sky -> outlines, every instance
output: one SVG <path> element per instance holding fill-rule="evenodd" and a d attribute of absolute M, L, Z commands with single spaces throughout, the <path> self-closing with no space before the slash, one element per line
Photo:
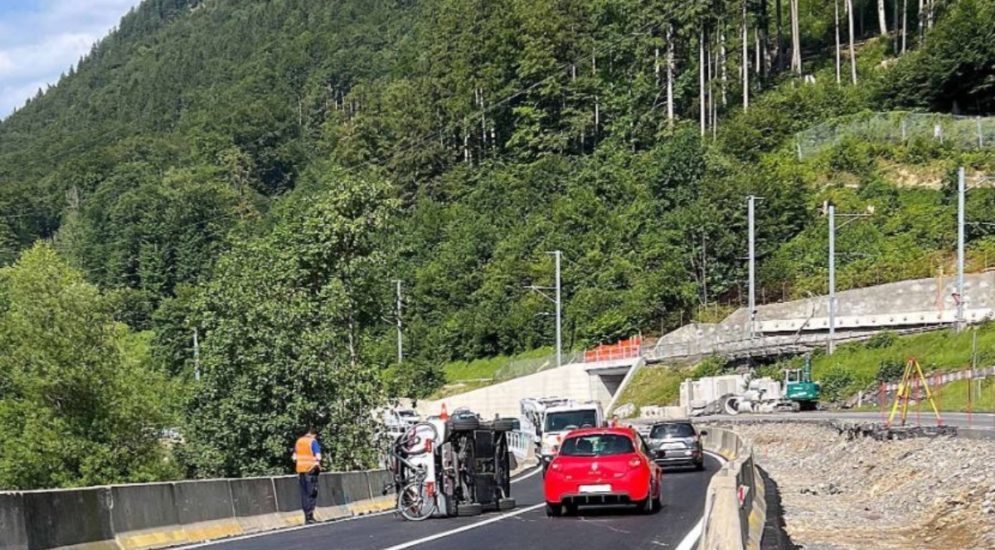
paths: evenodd
<path fill-rule="evenodd" d="M 0 120 L 21 106 L 41 88 L 57 82 L 61 74 L 65 72 L 90 50 L 92 45 L 106 35 L 134 5 L 140 4 L 140 0 L 0 0 Z"/>

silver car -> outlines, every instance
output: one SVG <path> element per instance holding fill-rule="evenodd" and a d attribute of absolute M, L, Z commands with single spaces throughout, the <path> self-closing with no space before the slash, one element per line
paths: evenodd
<path fill-rule="evenodd" d="M 694 466 L 698 471 L 704 468 L 702 443 L 701 436 L 707 435 L 707 431 L 698 431 L 689 421 L 667 421 L 654 424 L 650 430 L 648 442 L 654 461 L 660 466 L 677 465 Z"/>

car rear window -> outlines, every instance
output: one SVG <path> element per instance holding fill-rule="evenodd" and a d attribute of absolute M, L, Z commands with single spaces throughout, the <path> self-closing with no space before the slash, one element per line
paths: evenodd
<path fill-rule="evenodd" d="M 631 438 L 623 435 L 613 434 L 592 434 L 594 435 L 577 436 L 568 438 L 562 443 L 559 454 L 566 456 L 608 456 L 635 452 Z"/>
<path fill-rule="evenodd" d="M 560 431 L 588 427 L 596 427 L 597 423 L 597 416 L 596 411 L 592 409 L 582 410 L 551 412 L 546 415 L 545 425 L 544 429 L 548 432 Z"/>
<path fill-rule="evenodd" d="M 688 423 L 669 423 L 654 426 L 650 435 L 650 439 L 661 439 L 669 437 L 683 438 L 686 437 L 693 437 L 695 433 L 693 426 Z"/>

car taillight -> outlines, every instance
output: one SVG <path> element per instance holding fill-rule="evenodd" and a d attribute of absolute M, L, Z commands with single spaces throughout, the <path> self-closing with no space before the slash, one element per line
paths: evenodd
<path fill-rule="evenodd" d="M 560 471 L 562 468 L 560 464 L 555 461 L 550 464 L 549 468 L 555 471 Z"/>
<path fill-rule="evenodd" d="M 435 482 L 433 481 L 427 481 L 426 484 L 426 492 L 427 496 L 431 497 L 435 496 Z"/>
<path fill-rule="evenodd" d="M 631 468 L 637 468 L 643 465 L 643 463 L 641 459 L 637 457 L 634 457 L 628 461 L 628 466 Z"/>
<path fill-rule="evenodd" d="M 424 447 L 425 452 L 431 452 L 432 448 L 433 442 L 431 438 L 426 438 Z"/>

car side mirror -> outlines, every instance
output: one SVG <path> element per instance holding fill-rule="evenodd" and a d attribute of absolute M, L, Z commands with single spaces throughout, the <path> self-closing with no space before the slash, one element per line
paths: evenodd
<path fill-rule="evenodd" d="M 699 430 L 699 435 L 702 436 L 706 436 L 708 435 L 708 431 L 706 430 L 701 430 L 700 432 Z"/>

